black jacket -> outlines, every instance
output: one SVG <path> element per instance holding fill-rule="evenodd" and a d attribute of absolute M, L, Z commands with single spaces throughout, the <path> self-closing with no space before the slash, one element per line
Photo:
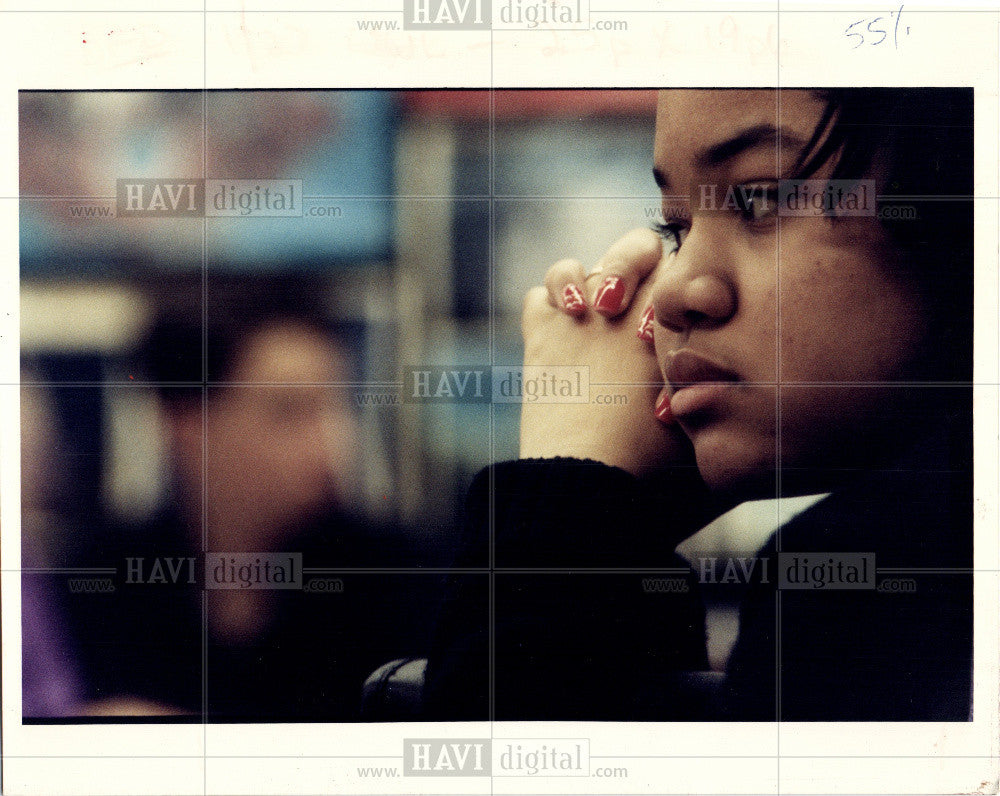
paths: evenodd
<path fill-rule="evenodd" d="M 479 569 L 455 577 L 428 668 L 425 697 L 430 718 L 520 720 L 969 720 L 972 668 L 972 485 L 969 435 L 940 435 L 917 445 L 889 467 L 864 472 L 777 530 L 760 552 L 769 565 L 756 567 L 742 602 L 740 632 L 724 677 L 688 674 L 706 668 L 704 618 L 696 575 L 673 552 L 677 527 L 690 526 L 691 516 L 679 516 L 677 507 L 691 505 L 692 480 L 684 475 L 654 489 L 615 467 L 577 460 L 529 460 L 496 465 L 480 473 L 470 492 L 463 566 Z M 795 560 L 826 563 L 836 553 L 870 553 L 867 588 L 779 588 L 780 577 Z M 671 578 L 675 585 L 670 591 L 644 589 L 651 577 Z"/>

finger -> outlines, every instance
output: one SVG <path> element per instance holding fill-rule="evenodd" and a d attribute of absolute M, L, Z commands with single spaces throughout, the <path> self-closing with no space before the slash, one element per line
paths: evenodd
<path fill-rule="evenodd" d="M 650 344 L 654 343 L 654 310 L 652 305 L 648 304 L 642 314 L 639 324 L 637 334 L 638 338 L 643 341 Z"/>
<path fill-rule="evenodd" d="M 633 297 L 632 303 L 635 308 L 642 306 L 643 310 L 639 318 L 637 333 L 638 338 L 652 346 L 655 342 L 655 331 L 658 326 L 652 301 L 652 297 L 660 272 L 671 265 L 669 258 L 662 258 L 653 269 L 640 284 Z M 659 326 L 661 333 L 665 331 L 665 327 Z M 676 337 L 678 333 L 670 333 Z"/>
<path fill-rule="evenodd" d="M 613 244 L 598 263 L 598 267 L 602 269 L 602 280 L 595 286 L 591 304 L 596 311 L 609 318 L 618 316 L 628 308 L 637 288 L 661 260 L 662 244 L 659 236 L 651 229 L 634 229 Z"/>
<path fill-rule="evenodd" d="M 522 312 L 522 331 L 526 331 L 533 324 L 546 314 L 553 315 L 549 299 L 549 294 L 546 288 L 537 286 L 530 289 L 525 295 Z"/>
<path fill-rule="evenodd" d="M 660 392 L 654 406 L 654 417 L 665 425 L 676 425 L 676 421 L 671 410 L 670 402 L 671 396 L 668 387 L 664 386 Z"/>
<path fill-rule="evenodd" d="M 574 316 L 583 314 L 587 308 L 587 303 L 584 292 L 585 272 L 583 266 L 579 261 L 572 259 L 563 259 L 551 266 L 545 276 L 544 283 L 547 290 L 550 304 Z"/>

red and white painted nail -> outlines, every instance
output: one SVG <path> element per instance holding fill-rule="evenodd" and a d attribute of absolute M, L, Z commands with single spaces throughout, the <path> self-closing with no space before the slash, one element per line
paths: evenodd
<path fill-rule="evenodd" d="M 673 425 L 677 423 L 671 411 L 670 400 L 671 396 L 665 391 L 664 391 L 657 402 L 654 408 L 654 416 L 662 423 L 666 425 Z"/>
<path fill-rule="evenodd" d="M 620 309 L 624 295 L 624 284 L 619 276 L 607 276 L 595 298 L 594 307 L 596 311 L 607 313 L 615 313 Z"/>
<path fill-rule="evenodd" d="M 564 288 L 563 295 L 564 308 L 569 312 L 573 314 L 578 314 L 586 309 L 586 302 L 582 293 L 576 285 L 571 283 Z"/>
<path fill-rule="evenodd" d="M 651 304 L 644 312 L 641 318 L 637 334 L 638 338 L 649 343 L 654 343 L 654 311 Z"/>

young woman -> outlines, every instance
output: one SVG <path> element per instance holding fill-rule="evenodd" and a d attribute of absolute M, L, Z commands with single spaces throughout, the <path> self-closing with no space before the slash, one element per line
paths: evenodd
<path fill-rule="evenodd" d="M 428 669 L 425 696 L 430 714 L 442 718 L 549 719 L 968 720 L 971 708 L 972 614 L 971 341 L 972 307 L 972 97 L 969 91 L 940 89 L 662 91 L 658 101 L 653 172 L 663 196 L 664 222 L 658 233 L 636 229 L 614 244 L 588 276 L 581 262 L 560 260 L 525 301 L 525 366 L 585 366 L 591 383 L 614 383 L 631 396 L 627 404 L 523 404 L 520 461 L 488 467 L 472 485 L 467 544 L 460 563 L 494 572 L 457 578 Z M 706 676 L 705 630 L 696 577 L 672 549 L 713 517 L 745 499 L 815 493 L 830 494 L 780 528 L 761 550 L 741 604 L 739 636 L 724 675 Z M 674 590 L 643 591 L 643 577 L 674 575 Z"/>

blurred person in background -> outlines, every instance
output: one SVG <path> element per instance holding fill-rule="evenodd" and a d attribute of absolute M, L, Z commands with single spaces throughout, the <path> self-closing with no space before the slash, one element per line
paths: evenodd
<path fill-rule="evenodd" d="M 437 575 L 386 575 L 379 568 L 423 566 L 426 557 L 402 530 L 372 522 L 356 510 L 360 427 L 351 403 L 349 358 L 332 331 L 319 297 L 292 279 L 277 283 L 211 285 L 203 318 L 199 290 L 160 315 L 140 352 L 145 376 L 155 384 L 162 411 L 162 428 L 173 476 L 168 504 L 142 527 L 115 527 L 94 554 L 118 567 L 120 586 L 113 598 L 93 599 L 77 613 L 95 696 L 138 695 L 221 720 L 305 720 L 348 721 L 357 718 L 362 682 L 375 668 L 393 658 L 422 654 L 438 588 Z M 203 582 L 223 573 L 232 553 L 300 553 L 305 568 L 369 568 L 369 573 L 325 572 L 326 589 L 222 588 Z"/>

